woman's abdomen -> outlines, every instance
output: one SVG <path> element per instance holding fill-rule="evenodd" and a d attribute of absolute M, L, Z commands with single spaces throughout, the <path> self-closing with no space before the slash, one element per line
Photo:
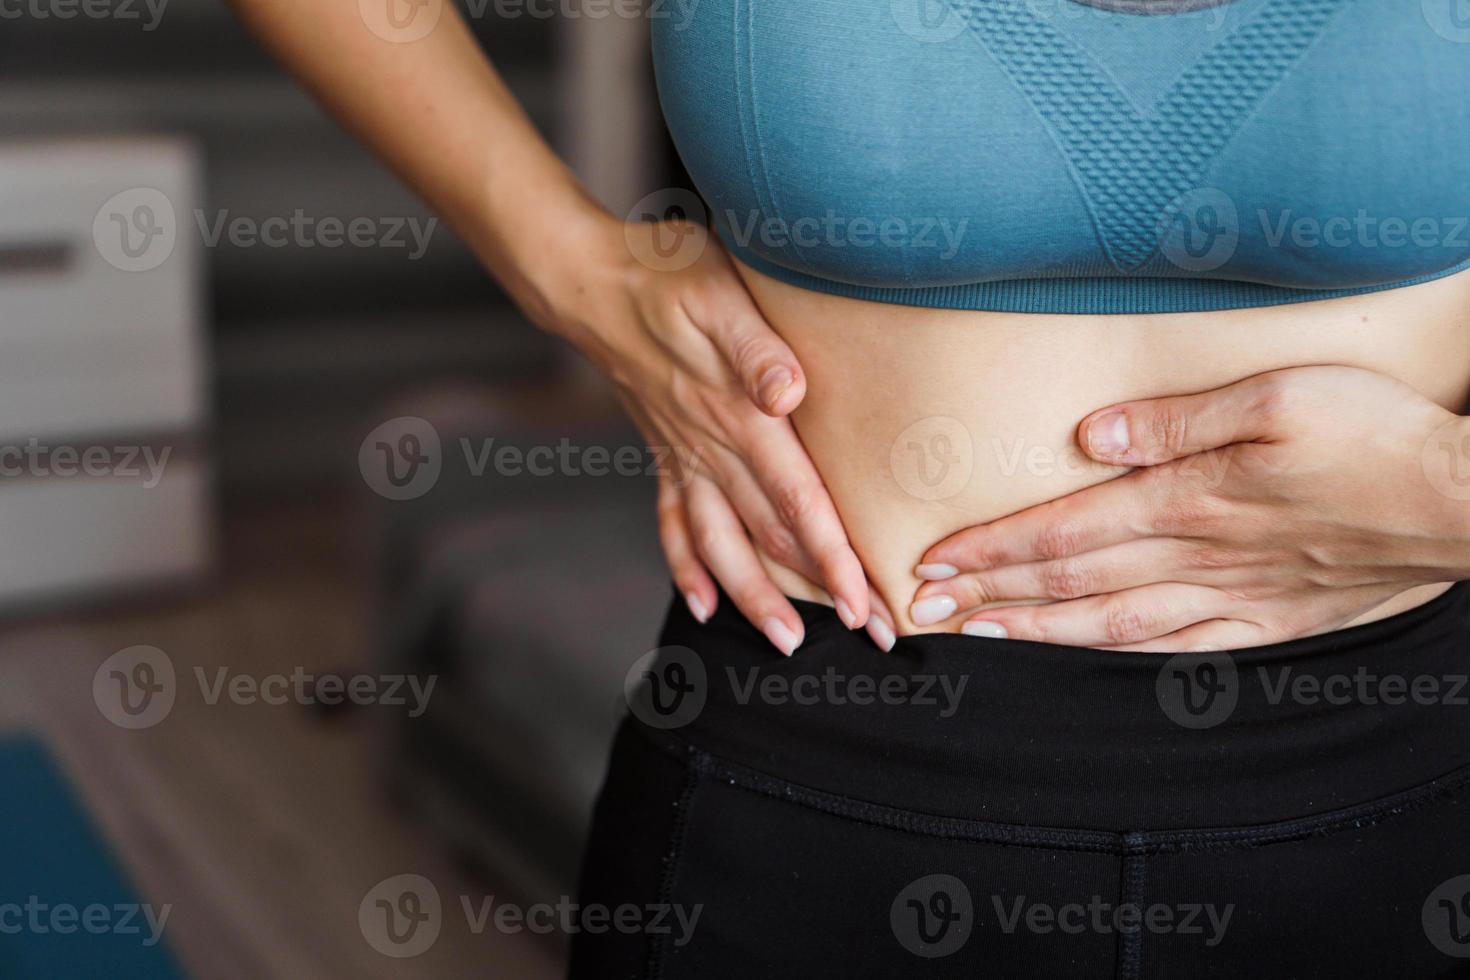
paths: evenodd
<path fill-rule="evenodd" d="M 1076 441 L 1076 425 L 1090 412 L 1115 402 L 1210 390 L 1259 373 L 1294 366 L 1333 363 L 1363 367 L 1396 377 L 1453 411 L 1462 409 L 1470 381 L 1470 274 L 1397 290 L 1323 302 L 1221 312 L 1116 316 L 1009 314 L 900 307 L 848 299 L 798 289 L 739 266 L 770 324 L 792 345 L 808 377 L 808 395 L 794 418 L 799 432 L 821 473 L 872 581 L 894 612 L 900 634 L 919 632 L 906 613 L 918 581 L 912 570 L 927 547 L 954 532 L 1084 489 L 1123 472 L 1085 459 Z M 820 589 L 786 569 L 773 569 L 781 586 L 794 596 L 824 601 Z M 1438 586 L 1403 594 L 1373 613 L 1384 616 L 1430 598 Z M 962 615 L 931 629 L 957 631 Z"/>

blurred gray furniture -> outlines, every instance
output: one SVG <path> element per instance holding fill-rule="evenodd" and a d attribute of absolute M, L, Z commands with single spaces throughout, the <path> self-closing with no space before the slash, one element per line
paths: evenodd
<path fill-rule="evenodd" d="M 439 677 L 428 711 L 416 719 L 385 713 L 382 733 L 389 788 L 402 807 L 434 832 L 446 848 L 525 901 L 551 901 L 574 894 L 583 837 L 616 723 L 624 712 L 623 683 L 633 662 L 656 645 L 657 629 L 673 591 L 657 543 L 652 475 L 584 475 L 561 468 L 549 475 L 470 474 L 456 455 L 461 437 L 478 447 L 491 437 L 496 447 L 604 447 L 611 453 L 642 445 L 637 433 L 604 405 L 588 416 L 579 409 L 545 412 L 512 407 L 460 421 L 433 420 L 445 446 L 443 471 L 432 491 L 413 501 L 382 501 L 376 506 L 383 602 L 384 670 Z"/>
<path fill-rule="evenodd" d="M 200 247 L 196 238 L 176 235 L 172 208 L 186 214 L 197 205 L 201 173 L 194 146 L 176 138 L 0 141 L 0 556 L 0 604 L 9 607 L 106 592 L 128 592 L 198 579 L 213 563 L 213 506 L 206 438 L 208 399 Z"/>

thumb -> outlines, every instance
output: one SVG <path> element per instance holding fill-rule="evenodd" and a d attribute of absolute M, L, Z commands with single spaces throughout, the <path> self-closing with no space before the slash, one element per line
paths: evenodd
<path fill-rule="evenodd" d="M 787 415 L 799 405 L 805 395 L 805 378 L 795 354 L 768 324 L 742 285 L 735 289 L 721 292 L 718 308 L 709 309 L 703 318 L 704 330 L 739 379 L 754 404 L 768 415 L 778 417 Z"/>
<path fill-rule="evenodd" d="M 1099 461 L 1132 466 L 1149 466 L 1235 444 L 1266 438 L 1272 434 L 1268 408 L 1273 382 L 1263 374 L 1217 389 L 1201 393 L 1121 403 L 1098 411 L 1084 419 L 1079 427 L 1078 441 L 1090 457 Z"/>

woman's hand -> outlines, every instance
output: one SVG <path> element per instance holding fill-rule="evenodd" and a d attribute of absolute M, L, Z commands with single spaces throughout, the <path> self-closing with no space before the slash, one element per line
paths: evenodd
<path fill-rule="evenodd" d="M 610 378 L 651 446 L 671 448 L 676 467 L 661 478 L 659 493 L 661 540 L 676 582 L 694 616 L 703 622 L 716 608 L 716 578 L 743 614 L 788 656 L 803 640 L 802 619 L 768 574 L 756 550 L 827 589 L 848 628 L 867 626 L 876 643 L 887 650 L 894 643 L 891 627 L 869 611 L 877 603 L 824 484 L 786 416 L 802 401 L 806 383 L 795 355 L 765 321 L 721 246 L 698 224 L 676 221 L 623 224 L 610 219 L 600 231 L 584 238 L 576 266 L 579 278 L 548 295 L 549 329 L 570 339 Z"/>
<path fill-rule="evenodd" d="M 1079 441 L 1089 456 L 1102 462 L 1139 468 L 1124 476 L 985 525 L 967 529 L 932 547 L 922 560 L 920 598 L 950 594 L 962 610 L 1014 600 L 1057 600 L 1053 604 L 989 607 L 965 622 L 967 634 L 1133 650 L 1193 650 L 1247 647 L 1332 630 L 1411 586 L 1470 578 L 1470 490 L 1461 470 L 1470 441 L 1464 421 L 1400 382 L 1370 371 L 1338 365 L 1274 370 L 1204 394 L 1119 404 L 1091 414 L 1079 426 Z"/>

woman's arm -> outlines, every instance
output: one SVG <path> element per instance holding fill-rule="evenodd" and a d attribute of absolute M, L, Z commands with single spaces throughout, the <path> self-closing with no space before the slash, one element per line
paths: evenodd
<path fill-rule="evenodd" d="M 787 655 L 803 640 L 803 621 L 762 568 L 753 545 L 827 589 L 848 627 L 867 626 L 880 646 L 891 645 L 891 634 L 880 620 L 869 621 L 870 589 L 829 496 L 786 416 L 802 401 L 806 382 L 794 354 L 764 320 L 724 252 L 701 228 L 675 223 L 626 226 L 596 205 L 540 137 L 480 49 L 451 3 L 434 0 L 415 8 L 418 17 L 438 17 L 425 35 L 412 40 L 390 40 L 393 31 L 369 28 L 357 0 L 230 0 L 238 15 L 305 85 L 454 227 L 535 324 L 572 342 L 609 376 L 651 445 L 674 448 L 684 468 L 661 477 L 659 498 L 661 537 L 676 581 L 697 619 L 714 611 L 717 579 L 744 615 Z M 697 243 L 677 269 L 638 257 L 657 254 L 648 237 L 662 233 Z"/>

